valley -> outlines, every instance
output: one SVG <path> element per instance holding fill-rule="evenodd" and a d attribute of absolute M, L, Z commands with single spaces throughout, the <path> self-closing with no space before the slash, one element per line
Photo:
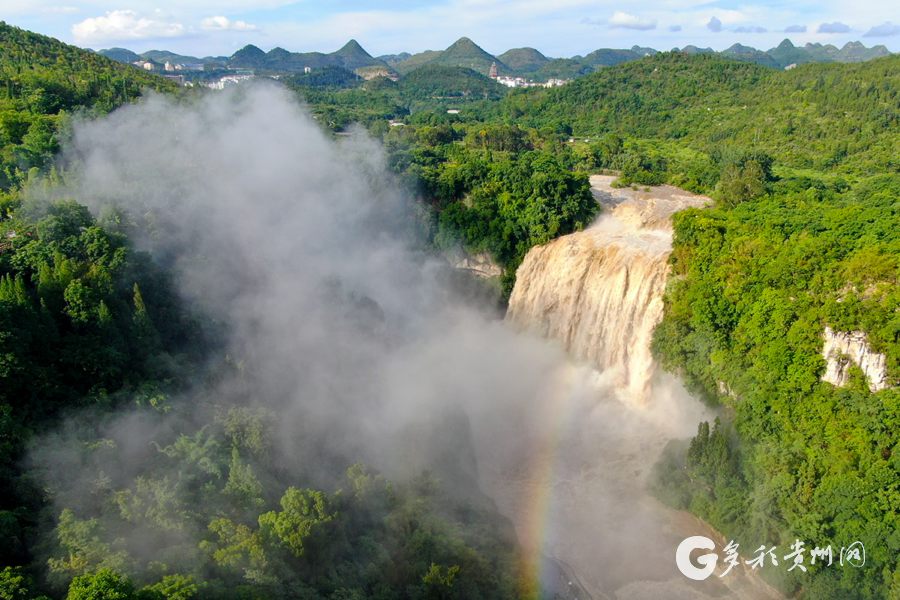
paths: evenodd
<path fill-rule="evenodd" d="M 900 589 L 900 439 L 900 336 L 900 183 L 896 150 L 900 136 L 900 57 L 874 47 L 783 43 L 765 53 L 738 44 L 721 53 L 686 47 L 661 53 L 643 45 L 554 60 L 527 46 L 493 56 L 465 37 L 443 51 L 373 57 L 354 40 L 332 54 L 246 47 L 229 57 L 111 49 L 111 58 L 0 22 L 0 485 L 0 597 L 117 600 L 269 598 L 401 599 L 892 598 Z M 687 578 L 673 559 L 680 541 L 695 534 L 711 538 L 721 558 L 731 548 L 739 565 L 729 572 L 723 559 L 705 582 Z M 798 543 L 840 551 L 840 564 L 792 563 L 788 552 Z M 563 86 L 510 89 L 499 78 L 571 79 Z M 843 548 L 865 545 L 865 565 L 844 564 Z M 761 545 L 778 558 L 755 570 L 747 566 Z M 214 90 L 204 85 L 227 75 L 236 82 Z"/>

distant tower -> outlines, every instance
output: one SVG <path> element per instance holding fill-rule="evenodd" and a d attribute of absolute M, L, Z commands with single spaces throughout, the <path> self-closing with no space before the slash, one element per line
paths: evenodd
<path fill-rule="evenodd" d="M 489 77 L 495 80 L 498 76 L 498 71 L 496 62 L 492 62 L 492 64 L 489 71 Z"/>

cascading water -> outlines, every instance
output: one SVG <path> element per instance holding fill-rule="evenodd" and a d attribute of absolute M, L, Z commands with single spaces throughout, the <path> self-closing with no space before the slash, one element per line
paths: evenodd
<path fill-rule="evenodd" d="M 613 177 L 597 176 L 590 179 L 595 193 L 606 211 L 591 227 L 530 250 L 517 272 L 517 281 L 510 299 L 507 319 L 516 325 L 561 342 L 570 355 L 610 375 L 634 399 L 646 399 L 654 369 L 654 362 L 650 352 L 650 342 L 653 330 L 663 316 L 663 296 L 668 269 L 667 260 L 672 247 L 671 215 L 676 211 L 693 206 L 703 206 L 710 199 L 667 187 L 656 188 L 651 192 L 638 192 L 630 189 L 618 190 L 610 186 Z"/>
<path fill-rule="evenodd" d="M 504 461 L 495 454 L 480 453 L 484 486 L 514 523 L 538 577 L 551 598 L 711 598 L 726 595 L 741 598 L 778 598 L 756 578 L 735 574 L 726 580 L 716 577 L 699 584 L 686 579 L 674 569 L 674 549 L 687 535 L 718 535 L 693 516 L 666 508 L 647 494 L 645 484 L 651 469 L 668 440 L 692 436 L 699 421 L 711 418 L 705 408 L 689 396 L 674 377 L 656 372 L 649 346 L 653 330 L 662 318 L 664 292 L 672 243 L 671 215 L 678 210 L 706 204 L 709 200 L 665 185 L 642 191 L 611 188 L 612 177 L 591 177 L 592 190 L 606 211 L 591 227 L 530 250 L 519 268 L 506 319 L 515 327 L 557 341 L 577 362 L 548 379 L 539 404 L 519 407 L 526 417 L 520 435 L 528 452 L 517 460 Z"/>

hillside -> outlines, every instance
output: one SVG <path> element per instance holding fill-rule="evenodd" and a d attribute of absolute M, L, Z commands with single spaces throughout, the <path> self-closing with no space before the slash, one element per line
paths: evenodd
<path fill-rule="evenodd" d="M 404 74 L 408 73 L 432 61 L 441 55 L 442 51 L 426 50 L 422 52 L 410 55 L 407 54 L 405 58 L 396 62 L 392 65 L 399 73 Z"/>
<path fill-rule="evenodd" d="M 268 58 L 266 52 L 254 45 L 248 44 L 234 53 L 229 60 L 229 64 L 234 67 L 257 68 L 262 68 L 266 65 Z M 278 48 L 273 50 L 275 58 L 280 58 L 278 54 Z"/>
<path fill-rule="evenodd" d="M 140 60 L 146 60 L 161 64 L 168 62 L 175 64 L 196 64 L 223 65 L 228 61 L 228 57 L 218 56 L 219 57 L 209 56 L 201 58 L 193 56 L 180 54 L 164 50 L 151 50 L 143 52 L 139 54 L 124 48 L 110 48 L 98 50 L 97 53 L 113 60 L 126 63 L 133 63 Z"/>
<path fill-rule="evenodd" d="M 309 73 L 298 73 L 286 76 L 281 80 L 290 85 L 302 88 L 318 88 L 327 89 L 350 88 L 359 85 L 360 81 L 360 77 L 344 68 L 340 67 L 327 67 L 314 70 Z"/>
<path fill-rule="evenodd" d="M 440 64 L 467 67 L 486 74 L 491 62 L 497 62 L 499 74 L 513 74 L 541 80 L 552 78 L 574 79 L 604 68 L 655 55 L 659 52 L 653 48 L 634 46 L 629 49 L 600 48 L 586 55 L 567 58 L 549 58 L 533 48 L 515 48 L 493 57 L 467 38 L 462 38 L 445 51 L 429 51 L 408 57 L 395 63 L 397 70 L 402 73 L 407 73 L 425 64 Z M 713 54 L 733 60 L 753 63 L 775 69 L 781 69 L 789 65 L 813 62 L 862 62 L 890 55 L 884 45 L 867 48 L 859 42 L 849 42 L 842 48 L 817 44 L 807 44 L 802 47 L 795 47 L 788 39 L 777 47 L 765 52 L 743 44 L 735 44 L 722 52 L 686 45 L 681 51 L 686 54 Z"/>
<path fill-rule="evenodd" d="M 399 88 L 402 95 L 407 99 L 448 98 L 475 99 L 499 99 L 506 93 L 507 89 L 480 73 L 463 67 L 428 64 L 411 72 L 400 79 Z"/>
<path fill-rule="evenodd" d="M 497 64 L 499 74 L 521 76 L 541 81 L 553 78 L 572 79 L 592 73 L 600 69 L 655 55 L 659 51 L 648 47 L 633 46 L 629 49 L 600 48 L 582 56 L 549 58 L 536 49 L 528 47 L 510 49 L 496 57 L 492 55 L 464 36 L 445 50 L 428 50 L 414 54 L 404 52 L 374 58 L 354 39 L 335 52 L 294 52 L 278 47 L 266 52 L 253 45 L 247 45 L 230 57 L 193 57 L 162 50 L 153 50 L 139 54 L 123 48 L 104 49 L 97 52 L 118 61 L 131 63 L 142 58 L 156 63 L 207 64 L 222 67 L 259 69 L 264 71 L 290 73 L 302 72 L 308 67 L 314 69 L 337 67 L 349 70 L 368 69 L 373 73 L 405 74 L 427 64 L 468 68 L 487 75 L 492 63 Z M 859 42 L 849 42 L 842 47 L 809 43 L 799 48 L 786 38 L 780 45 L 767 51 L 736 43 L 721 52 L 689 45 L 679 50 L 686 54 L 714 54 L 733 60 L 758 64 L 780 70 L 788 65 L 815 62 L 862 62 L 890 55 L 884 45 L 868 48 Z"/>
<path fill-rule="evenodd" d="M 464 36 L 455 42 L 438 56 L 428 62 L 429 65 L 435 65 L 467 68 L 485 75 L 489 73 L 492 64 L 496 63 L 499 74 L 505 74 L 512 71 L 498 59 L 485 51 L 471 40 Z"/>
<path fill-rule="evenodd" d="M 92 106 L 101 101 L 111 102 L 116 98 L 133 98 L 143 86 L 172 89 L 172 84 L 159 77 L 122 64 L 93 52 L 63 43 L 55 39 L 15 27 L 0 21 L 0 47 L 3 51 L 0 67 L 0 74 L 9 85 L 0 86 L 0 96 L 7 98 L 17 98 L 25 87 L 38 87 L 42 84 L 47 84 L 46 90 L 56 92 L 52 104 L 58 102 L 60 109 L 83 104 Z"/>
<path fill-rule="evenodd" d="M 740 44 L 735 44 L 720 53 L 721 57 L 747 62 L 749 62 L 769 67 L 776 68 L 780 67 L 779 63 L 769 54 L 751 47 Z"/>
<path fill-rule="evenodd" d="M 207 60 L 187 55 L 183 55 L 163 50 L 150 50 L 140 54 L 140 58 L 147 60 L 151 60 L 160 63 L 170 62 L 174 64 L 197 64 L 207 62 Z"/>
<path fill-rule="evenodd" d="M 900 341 L 897 316 L 900 312 L 900 182 L 899 143 L 900 57 L 894 56 L 859 64 L 807 64 L 788 71 L 762 70 L 762 78 L 752 82 L 752 68 L 729 100 L 727 83 L 708 77 L 695 102 L 679 92 L 678 79 L 666 77 L 666 88 L 652 88 L 692 116 L 663 128 L 674 151 L 666 153 L 669 173 L 691 171 L 675 164 L 686 146 L 708 150 L 717 206 L 677 213 L 671 267 L 674 278 L 666 290 L 664 319 L 654 333 L 654 353 L 666 369 L 678 374 L 695 395 L 722 407 L 715 421 L 702 424 L 689 444 L 670 446 L 668 459 L 657 468 L 661 497 L 671 505 L 692 511 L 730 539 L 763 540 L 786 547 L 801 538 L 840 548 L 858 540 L 867 548 L 866 570 L 836 572 L 821 568 L 793 578 L 770 572 L 762 575 L 788 597 L 832 600 L 895 598 L 900 590 L 900 542 L 896 508 L 900 503 L 897 433 L 900 422 Z M 846 382 L 825 378 L 835 356 L 823 357 L 830 331 L 861 332 L 870 351 L 878 353 L 881 369 L 865 371 L 849 360 Z M 641 102 L 649 99 L 634 84 L 630 103 L 621 109 L 642 114 Z"/>
<path fill-rule="evenodd" d="M 521 48 L 511 49 L 497 56 L 497 60 L 513 71 L 522 74 L 535 72 L 551 61 L 535 48 L 525 47 Z"/>
<path fill-rule="evenodd" d="M 23 179 L 29 167 L 46 165 L 57 148 L 56 133 L 66 113 L 85 106 L 101 114 L 139 96 L 143 89 L 174 90 L 176 86 L 168 80 L 88 51 L 64 44 L 55 39 L 26 31 L 0 22 L 0 132 L 0 189 L 14 187 Z"/>
<path fill-rule="evenodd" d="M 403 61 L 407 60 L 412 57 L 412 54 L 405 52 L 395 54 L 381 55 L 376 58 L 392 67 Z"/>
<path fill-rule="evenodd" d="M 232 68 L 253 69 L 276 72 L 302 72 L 308 67 L 314 69 L 341 68 L 353 71 L 359 68 L 372 67 L 380 67 L 390 71 L 387 63 L 373 57 L 355 40 L 351 40 L 340 49 L 331 53 L 313 52 L 299 53 L 276 47 L 267 52 L 252 44 L 246 45 L 229 57 L 207 57 L 201 58 L 179 54 L 164 50 L 152 50 L 138 54 L 123 48 L 115 48 L 100 50 L 96 53 L 120 62 L 131 63 L 142 59 L 161 64 L 168 62 L 175 64 L 205 64 Z"/>
<path fill-rule="evenodd" d="M 768 55 L 782 68 L 791 64 L 801 64 L 813 62 L 863 62 L 891 55 L 885 46 L 879 44 L 868 49 L 861 42 L 849 42 L 839 49 L 831 44 L 827 45 L 808 43 L 800 47 L 795 46 L 789 39 L 785 39 L 778 46 L 767 51 Z"/>
<path fill-rule="evenodd" d="M 594 66 L 586 64 L 579 59 L 566 58 L 562 59 L 552 59 L 532 75 L 537 80 L 545 80 L 550 78 L 573 79 L 592 73 L 597 69 Z"/>
<path fill-rule="evenodd" d="M 373 66 L 386 66 L 386 64 L 379 60 L 374 58 L 366 51 L 362 47 L 354 38 L 342 47 L 330 55 L 340 62 L 340 66 L 351 71 L 358 68 Z"/>
<path fill-rule="evenodd" d="M 600 67 L 611 66 L 643 58 L 644 54 L 628 50 L 621 50 L 604 48 L 596 50 L 582 57 L 577 57 L 574 59 L 585 65 L 593 67 Z"/>
<path fill-rule="evenodd" d="M 689 55 L 670 52 L 602 70 L 558 89 L 510 95 L 499 108 L 510 120 L 514 114 L 522 115 L 519 122 L 538 127 L 550 122 L 567 123 L 579 137 L 611 131 L 633 137 L 677 140 L 697 150 L 708 152 L 719 146 L 736 145 L 763 149 L 784 164 L 795 168 L 827 168 L 851 175 L 896 168 L 896 139 L 898 92 L 900 85 L 900 55 L 854 64 L 808 64 L 785 72 L 727 60 L 708 54 Z"/>
<path fill-rule="evenodd" d="M 77 110 L 85 117 L 99 116 L 137 97 L 147 88 L 174 93 L 178 88 L 167 80 L 85 50 L 0 22 L 0 261 L 0 414 L 0 489 L 0 563 L 4 566 L 29 560 L 25 531 L 33 526 L 41 506 L 40 495 L 28 481 L 29 474 L 18 465 L 29 439 L 60 412 L 89 402 L 90 390 L 107 389 L 111 394 L 135 381 L 149 380 L 151 369 L 162 375 L 146 361 L 161 359 L 157 342 L 174 349 L 174 340 L 183 334 L 175 330 L 186 325 L 162 276 L 151 264 L 130 252 L 122 236 L 100 229 L 86 208 L 70 200 L 27 218 L 19 213 L 21 185 L 47 171 L 59 147 L 58 134 Z M 155 341 L 143 337 L 133 326 L 134 296 L 141 296 L 139 283 L 147 302 L 173 320 L 174 328 L 163 327 L 153 333 Z M 8 571 L 0 571 L 0 595 L 9 595 Z M 71 310 L 77 292 L 84 302 L 82 314 Z M 105 324 L 98 326 L 94 317 L 99 309 Z"/>
<path fill-rule="evenodd" d="M 141 59 L 140 55 L 128 49 L 115 47 L 115 48 L 104 49 L 97 51 L 97 53 L 108 58 L 119 62 L 128 63 L 132 63 Z"/>
<path fill-rule="evenodd" d="M 307 67 L 313 69 L 322 69 L 328 67 L 338 67 L 351 71 L 364 67 L 378 66 L 389 69 L 385 63 L 372 57 L 356 40 L 351 40 L 337 51 L 331 53 L 311 52 L 302 53 L 290 52 L 281 48 L 276 48 L 265 54 L 265 58 L 257 62 L 257 68 L 272 71 L 303 72 Z M 227 64 L 231 67 L 240 66 L 249 66 L 236 54 L 229 59 Z"/>

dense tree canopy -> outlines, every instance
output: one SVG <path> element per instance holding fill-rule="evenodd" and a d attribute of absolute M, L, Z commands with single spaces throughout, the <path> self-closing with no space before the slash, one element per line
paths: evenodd
<path fill-rule="evenodd" d="M 74 112 L 87 110 L 96 114 L 102 114 L 138 96 L 144 88 L 171 91 L 176 87 L 167 80 L 127 65 L 121 64 L 94 53 L 63 44 L 55 40 L 14 27 L 0 21 L 0 45 L 3 51 L 0 61 L 0 189 L 6 189 L 21 182 L 30 167 L 42 167 L 58 148 L 58 132 L 64 128 L 67 116 Z"/>
<path fill-rule="evenodd" d="M 679 470 L 662 474 L 667 494 L 680 506 L 688 507 L 733 538 L 787 546 L 796 538 L 842 547 L 860 539 L 867 549 L 872 570 L 818 570 L 782 583 L 785 591 L 801 591 L 815 598 L 881 598 L 898 589 L 900 458 L 900 394 L 896 388 L 872 393 L 862 371 L 854 367 L 850 386 L 841 389 L 819 380 L 826 364 L 821 355 L 824 329 L 865 332 L 873 350 L 886 354 L 889 380 L 895 385 L 900 377 L 900 218 L 897 208 L 900 177 L 881 175 L 853 188 L 806 179 L 776 182 L 772 192 L 744 204 L 727 203 L 715 210 L 689 210 L 675 216 L 676 239 L 672 262 L 676 277 L 667 294 L 666 318 L 656 331 L 655 350 L 665 366 L 681 374 L 696 393 L 727 408 L 733 432 L 702 430 L 687 455 L 690 476 Z"/>
<path fill-rule="evenodd" d="M 497 107 L 498 118 L 540 128 L 555 121 L 568 124 L 578 137 L 613 132 L 634 138 L 679 140 L 684 146 L 710 154 L 721 144 L 766 151 L 784 166 L 849 174 L 866 174 L 897 170 L 896 131 L 900 123 L 900 65 L 900 57 L 893 56 L 856 64 L 807 64 L 788 71 L 775 71 L 758 65 L 734 62 L 710 55 L 688 55 L 673 51 L 597 72 L 557 89 L 513 93 Z"/>

